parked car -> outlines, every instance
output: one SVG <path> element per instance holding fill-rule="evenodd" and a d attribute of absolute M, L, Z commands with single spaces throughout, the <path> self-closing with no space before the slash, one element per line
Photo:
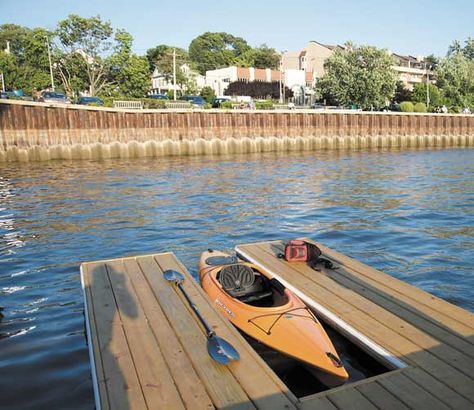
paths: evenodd
<path fill-rule="evenodd" d="M 53 103 L 57 103 L 70 104 L 70 100 L 63 94 L 58 92 L 46 91 L 42 91 L 38 100 L 38 101 L 42 102 Z"/>
<path fill-rule="evenodd" d="M 103 106 L 104 104 L 103 100 L 102 100 L 98 97 L 83 96 L 78 99 L 78 104 L 83 105 L 94 105 Z"/>
<path fill-rule="evenodd" d="M 212 104 L 212 108 L 219 108 L 222 103 L 227 101 L 231 101 L 231 97 L 227 97 L 221 96 L 223 97 L 217 97 L 213 99 Z"/>
<path fill-rule="evenodd" d="M 202 108 L 205 106 L 206 102 L 203 97 L 199 96 L 192 95 L 189 95 L 181 97 L 181 100 L 189 101 L 193 106 L 198 108 Z"/>
<path fill-rule="evenodd" d="M 389 105 L 383 108 L 382 111 L 386 112 L 390 111 L 397 112 L 401 112 L 401 108 L 399 104 L 395 102 L 394 102 Z"/>
<path fill-rule="evenodd" d="M 147 96 L 147 98 L 149 98 L 161 100 L 169 100 L 169 97 L 167 95 L 163 94 L 152 94 Z"/>

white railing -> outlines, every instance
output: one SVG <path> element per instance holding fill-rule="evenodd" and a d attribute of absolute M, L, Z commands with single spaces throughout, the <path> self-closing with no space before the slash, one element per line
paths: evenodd
<path fill-rule="evenodd" d="M 143 109 L 143 102 L 141 101 L 113 101 L 114 108 L 131 109 Z"/>
<path fill-rule="evenodd" d="M 169 109 L 188 109 L 192 108 L 191 102 L 185 101 L 178 102 L 172 101 L 169 102 L 165 102 L 165 107 Z"/>

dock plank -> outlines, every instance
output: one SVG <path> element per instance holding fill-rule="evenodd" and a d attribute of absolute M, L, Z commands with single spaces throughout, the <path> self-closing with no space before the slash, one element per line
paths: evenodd
<path fill-rule="evenodd" d="M 184 409 L 184 405 L 178 392 L 173 379 L 159 347 L 149 326 L 148 321 L 139 303 L 124 266 L 123 261 L 112 261 L 105 264 L 116 302 L 119 314 L 126 336 L 142 391 L 148 408 L 158 408 L 165 402 L 170 408 L 179 409 Z"/>
<path fill-rule="evenodd" d="M 109 410 L 109 404 L 102 360 L 100 353 L 100 349 L 97 337 L 90 337 L 93 335 L 97 335 L 98 331 L 97 324 L 95 319 L 94 304 L 91 292 L 91 288 L 90 277 L 87 266 L 83 266 L 81 269 L 81 276 L 86 308 L 86 322 L 89 323 L 88 338 L 88 344 L 90 344 L 95 358 L 93 365 L 95 373 L 96 383 L 98 390 L 98 398 L 101 410 Z"/>
<path fill-rule="evenodd" d="M 386 410 L 400 410 L 409 409 L 405 404 L 394 395 L 384 388 L 378 383 L 376 381 L 372 381 L 367 383 L 362 383 L 355 388 L 365 397 L 378 408 Z"/>
<path fill-rule="evenodd" d="M 194 369 L 192 363 L 169 323 L 169 322 L 149 286 L 143 279 L 142 273 L 136 259 L 126 259 L 124 263 L 128 275 L 136 292 L 137 298 L 146 313 L 150 327 L 155 335 L 156 340 L 160 347 L 184 403 L 187 408 L 203 409 L 213 409 L 212 401 L 209 397 L 203 384 Z"/>
<path fill-rule="evenodd" d="M 299 408 L 303 410 L 311 410 L 315 409 L 320 410 L 338 410 L 338 408 L 333 404 L 331 402 L 327 397 L 316 397 L 312 396 L 310 397 L 301 399 Z"/>
<path fill-rule="evenodd" d="M 233 376 L 228 367 L 216 363 L 210 360 L 206 347 L 206 339 L 204 329 L 194 320 L 182 320 L 189 317 L 193 314 L 182 299 L 176 286 L 165 281 L 161 270 L 152 256 L 138 258 L 138 263 L 155 296 L 160 302 L 161 307 L 168 318 L 177 318 L 171 324 L 181 344 L 193 362 L 195 370 L 206 386 L 207 391 L 216 407 L 221 408 L 228 406 L 233 406 L 237 409 L 253 409 L 253 405 L 239 383 Z M 229 367 L 235 365 L 230 363 Z"/>
<path fill-rule="evenodd" d="M 406 377 L 407 377 L 447 405 L 453 408 L 460 409 L 465 409 L 473 407 L 473 403 L 468 400 L 459 394 L 442 382 L 432 376 L 422 368 L 416 367 L 412 367 L 403 372 Z"/>
<path fill-rule="evenodd" d="M 326 396 L 337 408 L 347 410 L 373 410 L 378 408 L 360 392 L 354 388 L 347 388 L 345 389 L 341 389 L 336 392 L 326 394 Z"/>
<path fill-rule="evenodd" d="M 411 408 L 417 409 L 436 410 L 446 410 L 450 408 L 444 404 L 438 399 L 418 385 L 401 373 L 395 375 L 382 378 L 378 381 L 384 388 L 395 396 L 400 398 L 405 404 Z"/>
<path fill-rule="evenodd" d="M 94 316 L 100 330 L 97 334 L 101 360 L 102 360 L 106 383 L 109 406 L 114 409 L 139 409 L 146 408 L 146 403 L 134 365 L 121 322 L 117 312 L 117 308 L 105 265 L 98 264 L 89 266 L 91 293 L 94 300 Z"/>

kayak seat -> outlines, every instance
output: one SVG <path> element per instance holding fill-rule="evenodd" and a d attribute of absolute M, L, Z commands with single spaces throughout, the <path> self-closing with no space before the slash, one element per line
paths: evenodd
<path fill-rule="evenodd" d="M 272 291 L 264 279 L 261 275 L 256 275 L 250 267 L 240 264 L 225 266 L 220 272 L 218 279 L 225 291 L 233 297 L 238 299 L 242 302 L 247 303 L 259 300 L 272 296 Z"/>

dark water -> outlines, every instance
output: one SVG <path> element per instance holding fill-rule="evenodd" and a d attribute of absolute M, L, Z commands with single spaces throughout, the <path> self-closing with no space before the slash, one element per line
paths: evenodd
<path fill-rule="evenodd" d="M 238 243 L 306 235 L 469 310 L 474 311 L 474 149 L 459 150 L 382 152 L 333 152 L 249 155 L 210 158 L 198 157 L 171 159 L 89 162 L 59 162 L 19 164 L 0 164 L 0 306 L 4 307 L 0 328 L 0 408 L 53 407 L 93 408 L 92 384 L 84 333 L 83 306 L 78 267 L 80 262 L 136 254 L 165 251 L 174 251 L 195 275 L 200 252 L 205 248 L 231 249 Z"/>

